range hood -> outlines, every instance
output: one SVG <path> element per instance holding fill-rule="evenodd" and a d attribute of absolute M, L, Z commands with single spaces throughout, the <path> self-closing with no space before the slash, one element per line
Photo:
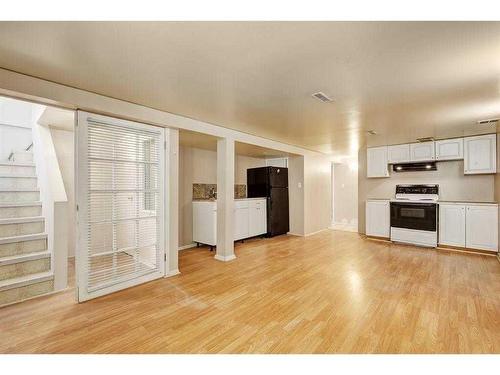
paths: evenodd
<path fill-rule="evenodd" d="M 396 172 L 400 172 L 421 171 L 433 171 L 437 170 L 437 167 L 436 162 L 417 162 L 419 163 L 414 163 L 394 164 L 393 167 L 393 171 Z"/>

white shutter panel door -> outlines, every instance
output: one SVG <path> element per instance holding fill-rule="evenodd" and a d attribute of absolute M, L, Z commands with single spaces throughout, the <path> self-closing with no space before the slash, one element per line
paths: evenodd
<path fill-rule="evenodd" d="M 165 133 L 163 128 L 87 113 L 79 110 L 77 132 L 77 181 L 78 215 L 77 281 L 79 301 L 83 301 L 158 278 L 164 276 L 164 205 L 164 151 Z"/>

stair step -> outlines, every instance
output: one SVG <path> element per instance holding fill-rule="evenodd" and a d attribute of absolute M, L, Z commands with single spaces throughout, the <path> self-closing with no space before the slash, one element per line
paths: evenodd
<path fill-rule="evenodd" d="M 22 191 L 28 189 L 38 189 L 38 179 L 35 177 L 22 176 L 12 177 L 0 177 L 0 190 L 5 191 Z"/>
<path fill-rule="evenodd" d="M 0 238 L 16 236 L 23 235 L 40 233 L 44 232 L 45 228 L 45 221 L 43 217 L 37 216 L 39 217 L 17 218 L 10 218 L 0 219 Z"/>
<path fill-rule="evenodd" d="M 17 151 L 19 152 L 14 152 L 13 157 L 13 161 L 16 162 L 33 162 L 33 153 L 30 151 Z"/>
<path fill-rule="evenodd" d="M 33 203 L 34 202 L 40 201 L 40 194 L 39 190 L 27 189 L 26 190 L 14 191 L 6 191 L 0 190 L 0 204 L 9 203 L 25 203 L 29 202 Z"/>
<path fill-rule="evenodd" d="M 28 254 L 23 254 L 6 257 L 0 258 L 0 267 L 3 266 L 7 265 L 20 263 L 41 259 L 50 258 L 51 254 L 49 250 L 44 250 L 46 251 L 32 253 Z"/>
<path fill-rule="evenodd" d="M 38 188 L 33 188 L 29 187 L 31 188 L 20 188 L 16 189 L 4 188 L 0 188 L 0 193 L 7 193 L 26 192 L 38 192 L 41 190 Z"/>
<path fill-rule="evenodd" d="M 46 251 L 40 253 L 15 255 L 11 257 L 5 257 L 1 259 L 0 266 L 0 280 L 6 280 L 14 278 L 42 272 L 50 271 L 51 267 L 51 256 L 50 252 L 46 250 Z"/>
<path fill-rule="evenodd" d="M 0 161 L 0 166 L 12 166 L 31 167 L 35 167 L 35 163 L 31 162 L 24 162 L 6 161 Z"/>
<path fill-rule="evenodd" d="M 0 174 L 5 175 L 15 174 L 18 175 L 25 175 L 32 176 L 36 174 L 36 169 L 34 163 L 16 163 L 8 162 L 10 163 L 0 162 Z"/>
<path fill-rule="evenodd" d="M 36 222 L 40 222 L 45 220 L 43 216 L 33 216 L 35 217 L 31 217 L 11 218 L 0 218 L 0 225 L 12 224 L 29 223 Z"/>
<path fill-rule="evenodd" d="M 40 202 L 36 202 L 32 203 L 29 202 L 25 203 L 20 203 L 0 204 L 0 219 L 11 218 L 20 218 L 40 216 L 42 213 L 42 207 Z"/>
<path fill-rule="evenodd" d="M 11 237 L 7 238 L 0 239 L 0 258 L 4 257 L 8 257 L 17 255 L 28 254 L 39 252 L 47 251 L 47 235 L 43 233 L 40 234 L 35 234 Z"/>
<path fill-rule="evenodd" d="M 22 202 L 4 203 L 0 203 L 0 209 L 3 208 L 10 208 L 29 207 L 41 207 L 42 203 L 39 201 L 34 201 L 32 202 Z"/>
<path fill-rule="evenodd" d="M 31 234 L 15 236 L 0 238 L 0 245 L 3 244 L 18 242 L 29 241 L 37 240 L 42 239 L 47 239 L 47 234 L 45 233 L 37 233 L 35 234 Z"/>
<path fill-rule="evenodd" d="M 33 179 L 37 179 L 37 176 L 35 175 L 27 175 L 16 173 L 0 173 L 0 178 L 20 178 Z"/>
<path fill-rule="evenodd" d="M 47 294 L 54 291 L 54 274 L 50 271 L 36 273 L 7 280 L 0 281 L 0 306 L 5 306 L 35 297 Z"/>
<path fill-rule="evenodd" d="M 35 283 L 51 280 L 54 278 L 52 271 L 46 271 L 48 272 L 43 272 L 19 277 L 7 280 L 0 281 L 0 291 L 8 290 L 13 288 L 17 288 Z"/>

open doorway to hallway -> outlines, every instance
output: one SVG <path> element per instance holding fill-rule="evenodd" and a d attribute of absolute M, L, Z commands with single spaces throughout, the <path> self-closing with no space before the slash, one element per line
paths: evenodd
<path fill-rule="evenodd" d="M 332 225 L 332 229 L 345 231 L 358 232 L 358 164 L 357 157 L 352 158 L 348 158 L 332 163 Z"/>
<path fill-rule="evenodd" d="M 6 97 L 0 97 L 0 306 L 7 305 L 38 296 L 55 292 L 74 286 L 75 217 L 74 190 L 74 111 L 28 102 Z"/>

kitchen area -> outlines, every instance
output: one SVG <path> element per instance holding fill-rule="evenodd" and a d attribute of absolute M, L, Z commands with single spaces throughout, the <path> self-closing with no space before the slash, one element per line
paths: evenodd
<path fill-rule="evenodd" d="M 498 189 L 497 166 L 497 133 L 440 139 L 425 139 L 410 143 L 369 147 L 360 152 L 359 189 L 359 209 L 360 217 L 359 232 L 364 233 L 369 237 L 389 240 L 396 243 L 403 243 L 432 248 L 436 247 L 494 254 L 498 253 L 498 205 L 496 193 Z"/>
<path fill-rule="evenodd" d="M 291 156 L 272 150 L 237 142 L 235 150 L 234 201 L 234 241 L 244 241 L 251 238 L 261 239 L 286 234 L 290 231 L 289 218 L 288 161 Z M 217 154 L 215 137 L 193 133 L 183 132 L 180 137 L 179 166 L 179 251 L 200 247 L 202 251 L 215 249 L 217 242 Z"/>

